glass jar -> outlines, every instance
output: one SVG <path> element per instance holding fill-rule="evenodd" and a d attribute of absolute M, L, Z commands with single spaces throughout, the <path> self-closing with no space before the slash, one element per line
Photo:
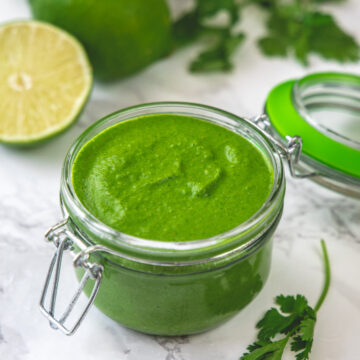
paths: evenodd
<path fill-rule="evenodd" d="M 334 73 L 315 73 L 300 79 L 289 80 L 274 87 L 266 98 L 265 113 L 250 121 L 215 108 L 190 103 L 156 103 L 132 107 L 115 113 L 97 122 L 82 134 L 67 153 L 63 169 L 61 184 L 61 205 L 65 220 L 50 229 L 45 237 L 56 245 L 56 250 L 50 265 L 40 302 L 41 309 L 54 328 L 59 328 L 68 335 L 73 334 L 79 326 L 93 302 L 103 312 L 120 323 L 130 328 L 151 334 L 172 335 L 190 334 L 210 329 L 233 316 L 251 301 L 262 288 L 269 272 L 271 259 L 271 237 L 281 217 L 285 187 L 285 180 L 281 157 L 287 162 L 292 176 L 299 179 L 308 178 L 328 188 L 347 195 L 360 198 L 360 77 L 352 74 Z M 273 169 L 274 181 L 271 193 L 258 212 L 247 221 L 227 232 L 207 239 L 181 242 L 166 242 L 141 239 L 116 231 L 103 224 L 85 209 L 77 198 L 72 185 L 72 166 L 79 151 L 86 143 L 104 129 L 119 122 L 145 115 L 166 113 L 192 116 L 221 126 L 248 139 L 261 151 Z M 55 314 L 63 251 L 70 252 L 74 258 L 73 262 L 80 284 L 72 299 L 61 315 Z M 78 299 L 83 291 L 89 296 L 88 300 L 75 321 L 69 322 L 69 316 L 78 305 Z"/>
<path fill-rule="evenodd" d="M 54 328 L 59 328 L 68 335 L 73 334 L 82 321 L 93 302 L 105 314 L 125 326 L 145 333 L 161 335 L 183 335 L 201 332 L 217 326 L 235 315 L 251 301 L 260 292 L 269 274 L 271 260 L 272 236 L 281 217 L 285 190 L 285 178 L 280 154 L 286 154 L 290 164 L 293 151 L 299 148 L 297 138 L 286 148 L 280 144 L 272 142 L 263 130 L 249 121 L 218 109 L 201 105 L 185 103 L 153 103 L 121 110 L 102 119 L 86 130 L 75 142 L 65 158 L 61 181 L 61 206 L 65 220 L 49 230 L 46 237 L 56 245 L 56 252 L 51 262 L 40 303 L 41 308 Z M 192 116 L 223 127 L 249 140 L 261 151 L 273 169 L 274 181 L 270 195 L 256 214 L 234 229 L 210 238 L 191 241 L 169 242 L 142 239 L 119 232 L 103 224 L 84 207 L 76 196 L 72 183 L 72 168 L 74 161 L 82 146 L 103 130 L 117 123 L 145 115 L 166 113 Z M 62 315 L 56 315 L 55 310 L 63 251 L 72 253 L 74 266 L 80 282 L 79 288 Z M 90 297 L 78 318 L 68 325 L 68 318 L 83 291 Z"/>

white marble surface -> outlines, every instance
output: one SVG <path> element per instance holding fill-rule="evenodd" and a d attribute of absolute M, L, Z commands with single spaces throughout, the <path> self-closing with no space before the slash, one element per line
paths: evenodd
<path fill-rule="evenodd" d="M 150 67 L 136 76 L 114 84 L 103 86 L 96 84 L 89 104 L 79 122 L 67 133 L 36 149 L 16 150 L 0 146 L 0 360 L 112 359 L 141 360 L 237 360 L 255 336 L 254 324 L 271 304 L 274 296 L 281 293 L 290 294 L 303 293 L 313 305 L 319 294 L 323 279 L 322 264 L 320 254 L 320 237 L 326 240 L 330 254 L 333 276 L 330 292 L 318 316 L 312 359 L 329 360 L 360 360 L 360 202 L 335 194 L 307 181 L 288 181 L 284 215 L 275 237 L 273 264 L 269 280 L 261 293 L 244 311 L 224 325 L 212 331 L 197 336 L 173 338 L 147 336 L 125 329 L 93 308 L 75 337 L 67 337 L 56 331 L 51 330 L 38 309 L 39 296 L 53 247 L 43 241 L 44 231 L 60 219 L 58 196 L 61 164 L 68 147 L 84 128 L 100 117 L 119 108 L 144 102 L 166 100 L 191 101 L 214 105 L 244 116 L 260 114 L 267 93 L 277 82 L 293 77 L 299 77 L 310 71 L 331 70 L 359 71 L 359 64 L 342 66 L 313 58 L 311 67 L 303 68 L 292 60 L 264 59 L 249 39 L 236 55 L 236 69 L 233 73 L 198 76 L 187 73 L 185 65 L 197 51 L 196 47 L 189 48 Z M 360 27 L 359 22 L 360 2 L 352 0 L 338 7 L 328 7 L 335 13 L 343 26 L 354 33 L 360 42 Z M 22 0 L 0 0 L 0 22 L 29 17 L 28 5 Z M 262 33 L 259 20 L 264 15 L 254 9 L 249 9 L 243 23 L 252 30 L 250 39 Z M 76 284 L 69 266 L 64 272 L 64 282 L 70 286 Z M 290 353 L 286 353 L 283 359 L 294 359 Z"/>

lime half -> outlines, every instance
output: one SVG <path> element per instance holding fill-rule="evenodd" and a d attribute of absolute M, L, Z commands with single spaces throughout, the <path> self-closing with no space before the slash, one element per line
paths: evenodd
<path fill-rule="evenodd" d="M 33 21 L 11 22 L 0 27 L 0 142 L 23 145 L 35 143 L 58 134 L 67 128 L 75 121 L 82 109 L 90 92 L 92 83 L 92 73 L 86 53 L 81 44 L 69 34 L 49 24 Z"/>

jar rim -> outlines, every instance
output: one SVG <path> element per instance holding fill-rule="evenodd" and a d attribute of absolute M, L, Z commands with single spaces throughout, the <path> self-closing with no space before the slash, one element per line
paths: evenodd
<path fill-rule="evenodd" d="M 128 107 L 112 113 L 98 120 L 80 135 L 71 146 L 65 158 L 62 170 L 60 193 L 62 202 L 71 218 L 74 217 L 84 224 L 94 235 L 106 240 L 110 244 L 117 248 L 135 250 L 146 253 L 163 254 L 187 254 L 191 252 L 202 251 L 216 248 L 227 247 L 234 243 L 234 239 L 242 239 L 243 248 L 252 248 L 255 242 L 264 231 L 259 231 L 260 225 L 268 229 L 275 220 L 282 207 L 282 203 L 285 187 L 285 180 L 283 166 L 280 156 L 274 144 L 269 140 L 264 131 L 248 120 L 223 110 L 210 106 L 186 102 L 152 102 Z M 217 124 L 245 137 L 257 146 L 261 145 L 261 149 L 271 164 L 274 172 L 273 186 L 268 197 L 260 209 L 251 217 L 236 227 L 220 234 L 204 239 L 181 241 L 162 241 L 137 237 L 116 230 L 103 223 L 87 210 L 76 195 L 72 181 L 72 167 L 76 157 L 82 147 L 92 138 L 102 131 L 120 122 L 146 115 L 157 114 L 169 114 L 188 115 Z M 254 237 L 255 232 L 258 236 Z"/>

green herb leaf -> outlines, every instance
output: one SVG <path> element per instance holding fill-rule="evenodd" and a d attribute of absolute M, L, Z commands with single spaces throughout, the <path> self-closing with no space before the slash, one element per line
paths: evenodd
<path fill-rule="evenodd" d="M 239 44 L 244 40 L 245 35 L 241 33 L 233 36 L 229 36 L 222 38 L 214 48 L 207 50 L 203 51 L 192 63 L 189 69 L 194 72 L 204 72 L 217 70 L 228 71 L 232 69 L 231 56 L 234 52 Z"/>
<path fill-rule="evenodd" d="M 173 26 L 173 32 L 176 46 L 182 46 L 187 44 L 201 36 L 206 37 L 209 43 L 208 47 L 200 53 L 190 66 L 190 70 L 194 72 L 202 72 L 218 70 L 224 71 L 228 71 L 232 69 L 231 57 L 237 48 L 243 41 L 245 37 L 243 33 L 235 33 L 233 28 L 239 19 L 239 6 L 235 0 L 197 0 L 196 7 L 176 21 Z M 218 26 L 209 26 L 206 22 L 221 12 L 226 12 L 229 17 L 229 24 Z"/>
<path fill-rule="evenodd" d="M 195 40 L 199 35 L 201 31 L 201 27 L 198 18 L 197 12 L 193 11 L 186 14 L 176 21 L 173 25 L 173 35 L 175 42 L 175 46 L 178 47 L 185 45 Z"/>
<path fill-rule="evenodd" d="M 184 15 L 174 23 L 173 28 L 175 47 L 186 45 L 200 38 L 206 38 L 208 44 L 206 49 L 200 53 L 190 66 L 191 71 L 209 71 L 218 70 L 227 71 L 232 68 L 231 56 L 241 43 L 245 36 L 243 33 L 236 33 L 235 29 L 240 19 L 241 11 L 249 5 L 255 5 L 265 10 L 269 14 L 266 24 L 267 34 L 258 40 L 258 45 L 264 55 L 269 56 L 294 56 L 306 66 L 309 62 L 309 54 L 316 54 L 324 58 L 336 60 L 340 62 L 348 62 L 360 60 L 359 45 L 353 37 L 342 30 L 332 16 L 320 11 L 321 3 L 339 3 L 345 0 L 286 0 L 196 0 L 194 8 Z M 213 20 L 220 12 L 224 12 L 228 15 L 229 20 L 226 25 L 209 26 L 209 20 Z"/>
<path fill-rule="evenodd" d="M 238 5 L 235 0 L 198 0 L 197 9 L 202 20 L 203 19 L 212 17 L 216 15 L 221 11 L 227 12 L 230 18 L 230 23 L 235 24 L 239 19 L 239 9 Z"/>
<path fill-rule="evenodd" d="M 311 340 L 313 339 L 315 323 L 315 319 L 311 318 L 307 318 L 307 319 L 302 320 L 300 324 L 300 330 L 302 340 L 307 341 L 307 340 Z"/>
<path fill-rule="evenodd" d="M 287 51 L 288 45 L 286 39 L 281 37 L 275 37 L 267 36 L 269 37 L 264 37 L 259 40 L 258 42 L 259 46 L 264 54 L 268 56 L 279 56 L 283 57 L 287 55 Z"/>
<path fill-rule="evenodd" d="M 297 297 L 280 295 L 276 297 L 276 302 L 280 307 L 280 309 L 282 312 L 290 314 L 293 313 L 300 315 L 301 315 L 307 310 L 308 306 L 308 305 L 307 301 L 305 297 L 301 295 L 299 295 L 295 296 Z"/>
<path fill-rule="evenodd" d="M 276 297 L 275 302 L 280 309 L 272 308 L 266 312 L 262 319 L 258 322 L 256 326 L 259 330 L 256 341 L 247 348 L 248 352 L 243 355 L 239 360 L 280 360 L 284 350 L 290 340 L 290 348 L 295 354 L 296 360 L 308 360 L 312 348 L 316 318 L 316 312 L 320 307 L 327 294 L 330 282 L 330 266 L 325 242 L 322 239 L 321 244 L 323 252 L 325 275 L 325 280 L 322 292 L 315 307 L 316 311 L 308 305 L 306 298 L 302 295 L 292 296 L 288 296 L 280 295 Z"/>
<path fill-rule="evenodd" d="M 305 360 L 309 359 L 309 355 L 311 351 L 313 340 L 315 323 L 315 319 L 311 318 L 306 319 L 302 320 L 299 327 L 299 331 L 300 335 L 294 337 L 291 346 L 291 350 L 297 353 L 295 358 L 298 360 Z"/>
<path fill-rule="evenodd" d="M 255 326 L 260 330 L 258 334 L 258 339 L 263 340 L 268 340 L 274 337 L 279 333 L 288 333 L 287 329 L 292 328 L 295 320 L 294 316 L 287 317 L 280 314 L 278 310 L 274 308 L 272 308 L 266 312 L 264 316 Z"/>
<path fill-rule="evenodd" d="M 285 296 L 281 295 L 275 298 L 276 304 L 280 306 L 280 311 L 285 314 L 289 314 L 289 316 L 285 316 L 278 311 L 277 309 L 273 308 L 266 312 L 263 318 L 257 323 L 256 327 L 260 330 L 257 337 L 262 340 L 268 340 L 272 338 L 277 334 L 288 334 L 301 325 L 302 322 L 307 319 L 315 319 L 316 316 L 314 310 L 309 306 L 305 297 L 300 295 L 295 296 Z"/>
<path fill-rule="evenodd" d="M 292 342 L 291 345 L 291 350 L 296 353 L 297 353 L 295 357 L 298 360 L 305 360 L 309 359 L 309 357 L 311 350 L 313 340 L 306 341 L 302 340 L 301 336 L 297 336 L 295 337 L 294 337 Z"/>
<path fill-rule="evenodd" d="M 256 342 L 248 347 L 249 352 L 244 354 L 239 360 L 281 360 L 282 355 L 288 340 L 289 339 L 285 338 L 275 342 L 267 341 L 260 341 Z"/>
<path fill-rule="evenodd" d="M 341 62 L 348 61 L 357 61 L 360 57 L 359 47 L 354 38 L 344 32 L 330 15 L 317 12 L 309 14 L 306 19 L 306 25 L 309 29 L 308 39 L 309 47 L 309 52 L 314 52 L 328 59 L 335 59 Z"/>
<path fill-rule="evenodd" d="M 306 6 L 300 6 L 292 4 L 272 5 L 271 13 L 267 23 L 268 35 L 259 40 L 258 44 L 263 53 L 268 56 L 284 56 L 290 54 L 294 54 L 299 61 L 305 64 L 308 64 L 308 57 L 310 53 L 315 53 L 327 59 L 334 59 L 341 62 L 348 61 L 355 61 L 360 59 L 360 55 L 359 46 L 353 38 L 342 30 L 337 24 L 331 15 L 312 10 L 308 10 Z"/>

